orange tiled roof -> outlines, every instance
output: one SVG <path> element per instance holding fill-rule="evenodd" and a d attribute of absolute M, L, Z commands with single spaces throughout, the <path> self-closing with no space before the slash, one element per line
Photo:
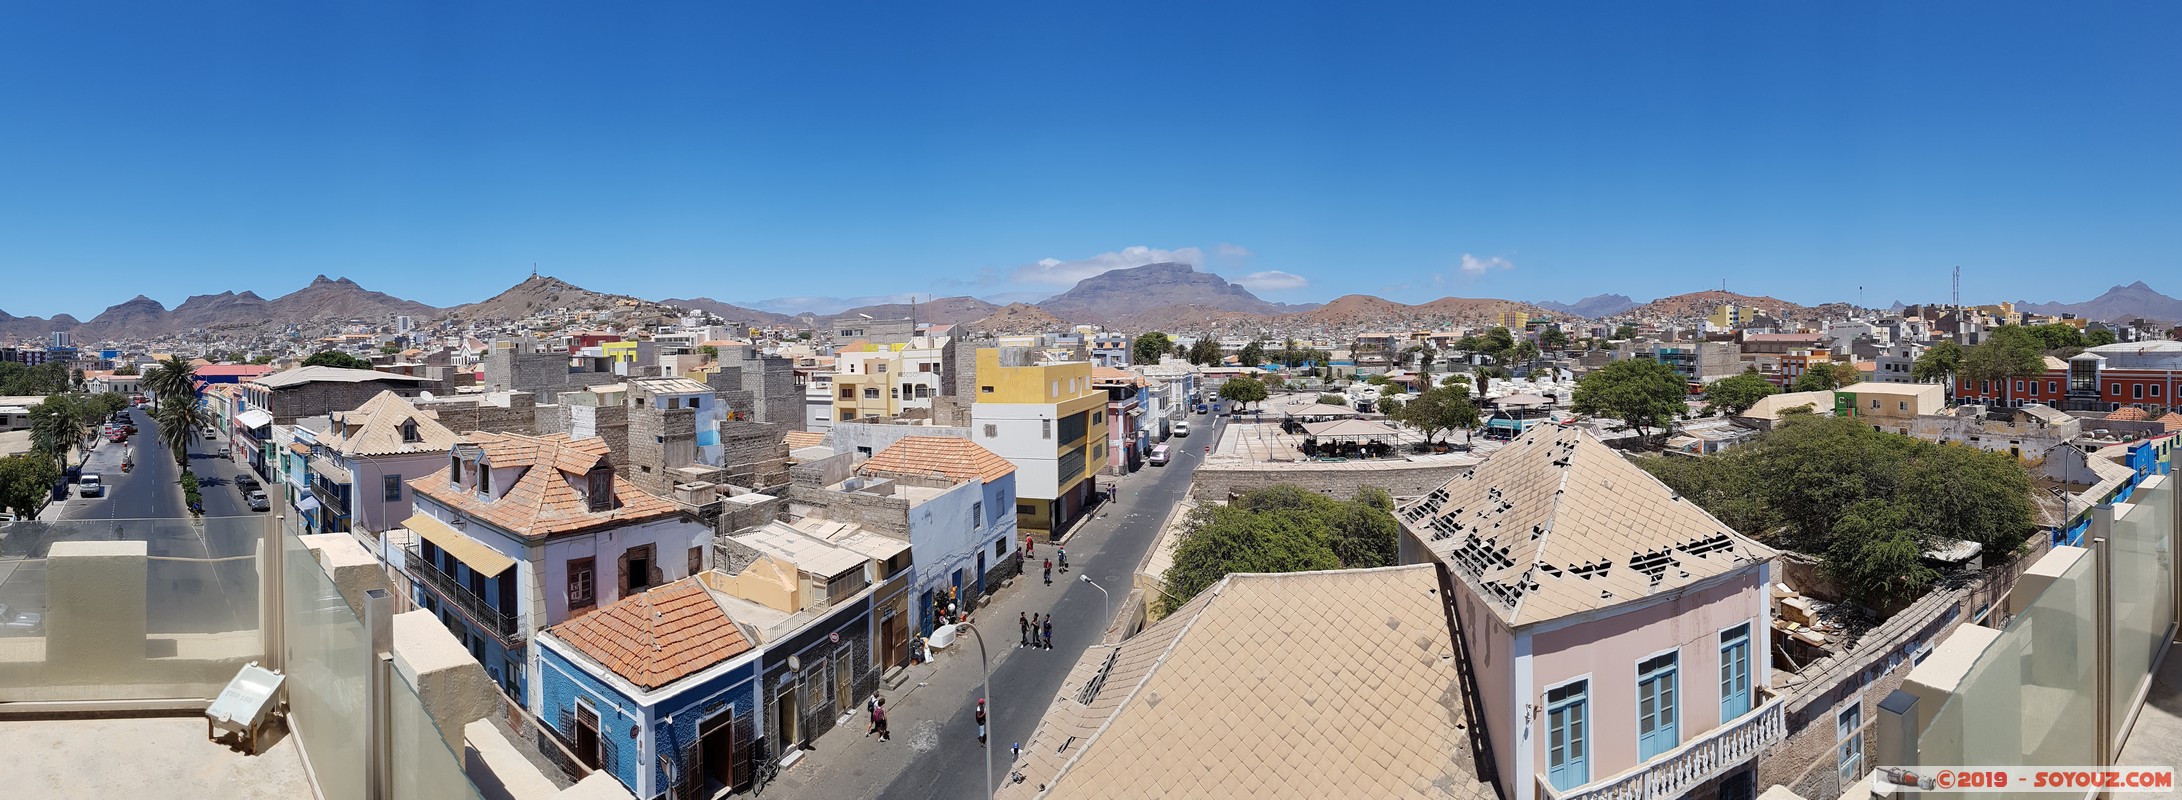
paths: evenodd
<path fill-rule="evenodd" d="M 613 510 L 590 512 L 586 500 L 572 482 L 606 459 L 607 445 L 598 438 L 572 440 L 563 433 L 540 437 L 472 431 L 456 444 L 474 444 L 483 451 L 486 463 L 497 469 L 516 468 L 522 471 L 499 499 L 482 499 L 472 492 L 450 486 L 447 467 L 409 482 L 413 489 L 434 501 L 520 536 L 535 538 L 652 520 L 678 513 L 674 502 L 645 492 L 632 483 L 616 478 L 612 483 L 616 501 Z"/>
<path fill-rule="evenodd" d="M 789 431 L 784 434 L 785 445 L 791 450 L 822 445 L 825 437 L 825 433 L 808 431 Z"/>
<path fill-rule="evenodd" d="M 944 436 L 910 436 L 902 438 L 864 462 L 859 469 L 865 474 L 905 474 L 920 475 L 941 474 L 955 480 L 979 479 L 990 482 L 1013 473 L 1015 468 L 1012 463 L 968 439 Z"/>
<path fill-rule="evenodd" d="M 2182 430 L 2182 413 L 2178 413 L 2171 411 L 2155 420 L 2164 424 L 2166 431 L 2173 431 Z"/>
<path fill-rule="evenodd" d="M 2150 419 L 2150 415 L 2142 409 L 2134 406 L 2130 406 L 2116 410 L 2108 415 L 2105 419 L 2117 421 L 2141 421 Z"/>
<path fill-rule="evenodd" d="M 752 650 L 754 646 L 696 578 L 685 578 L 618 601 L 606 607 L 552 627 L 547 631 L 618 675 L 649 691 Z"/>

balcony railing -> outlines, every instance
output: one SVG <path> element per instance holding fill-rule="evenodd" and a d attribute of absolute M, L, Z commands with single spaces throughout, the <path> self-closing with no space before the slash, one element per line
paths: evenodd
<path fill-rule="evenodd" d="M 1683 744 L 1672 751 L 1612 777 L 1563 791 L 1556 791 L 1544 775 L 1536 776 L 1540 797 L 1549 800 L 1664 800 L 1686 796 L 1693 790 L 1739 766 L 1752 762 L 1761 751 L 1781 741 L 1785 735 L 1785 705 L 1782 698 L 1761 687 L 1765 700 L 1757 709 Z"/>
<path fill-rule="evenodd" d="M 525 638 L 517 616 L 500 611 L 472 592 L 453 576 L 443 571 L 418 548 L 406 548 L 406 564 L 411 572 L 435 593 L 456 607 L 459 612 L 472 623 L 499 639 L 503 644 L 512 646 Z"/>

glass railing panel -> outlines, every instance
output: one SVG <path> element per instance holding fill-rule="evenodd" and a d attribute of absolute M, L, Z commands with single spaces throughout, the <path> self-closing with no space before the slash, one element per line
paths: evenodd
<path fill-rule="evenodd" d="M 214 697 L 243 664 L 263 659 L 256 552 L 266 522 L 263 516 L 162 519 L 21 521 L 0 524 L 0 643 L 0 702 L 147 699 L 207 699 Z"/>
<path fill-rule="evenodd" d="M 365 787 L 369 641 L 364 627 L 317 562 L 316 557 L 291 535 L 282 537 L 285 563 L 285 623 L 291 725 L 301 734 L 306 756 L 326 800 L 363 800 Z"/>
<path fill-rule="evenodd" d="M 460 747 L 462 731 L 450 732 L 456 744 L 451 746 L 427 711 L 417 691 L 396 669 L 391 681 L 393 737 L 393 799 L 398 800 L 480 800 L 481 796 L 466 775 L 461 761 L 452 747 Z"/>
<path fill-rule="evenodd" d="M 2174 619 L 2174 557 L 2172 536 L 2174 489 L 2170 481 L 2162 481 L 2160 486 L 2140 489 L 2134 497 L 2135 503 L 2126 516 L 2116 520 L 2111 541 L 2114 627 L 2112 643 L 2111 684 L 2115 688 L 2109 700 L 2116 724 L 2125 719 L 2138 689 L 2147 678 Z"/>
<path fill-rule="evenodd" d="M 2016 616 L 1970 670 L 1919 739 L 1919 762 L 1934 765 L 2015 766 L 2095 764 L 2097 747 L 2096 662 L 2093 558 L 2081 558 L 2040 594 L 2024 612 Z"/>

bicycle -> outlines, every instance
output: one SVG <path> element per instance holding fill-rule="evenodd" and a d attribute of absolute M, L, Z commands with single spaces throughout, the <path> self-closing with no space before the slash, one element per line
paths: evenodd
<path fill-rule="evenodd" d="M 753 755 L 756 762 L 753 779 L 753 794 L 761 794 L 768 784 L 777 778 L 779 767 L 775 759 L 770 756 L 768 744 L 765 739 L 761 738 L 754 742 Z"/>

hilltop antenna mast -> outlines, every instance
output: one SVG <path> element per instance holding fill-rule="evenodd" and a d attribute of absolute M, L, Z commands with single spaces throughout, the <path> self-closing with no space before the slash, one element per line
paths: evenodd
<path fill-rule="evenodd" d="M 1951 301 L 1957 310 L 1961 308 L 1960 297 L 1960 265 L 1953 267 L 1952 288 L 1952 297 Z"/>

